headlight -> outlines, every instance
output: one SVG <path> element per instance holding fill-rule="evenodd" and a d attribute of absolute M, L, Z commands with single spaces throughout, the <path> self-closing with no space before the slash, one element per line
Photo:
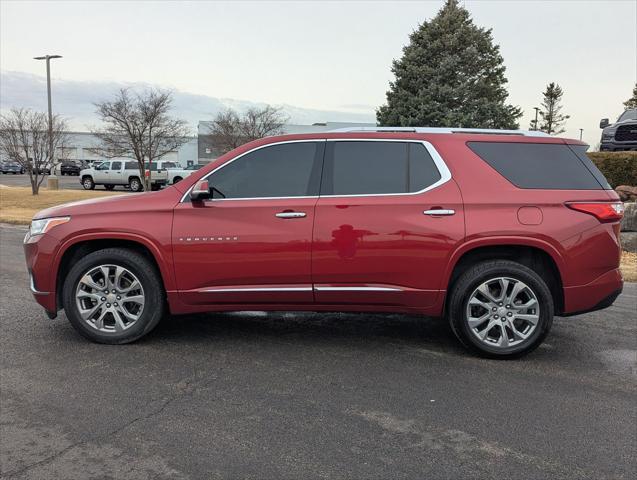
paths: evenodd
<path fill-rule="evenodd" d="M 30 231 L 31 235 L 39 235 L 45 233 L 57 225 L 63 224 L 70 221 L 70 217 L 53 217 L 51 218 L 40 219 L 36 220 L 32 220 L 30 227 Z"/>

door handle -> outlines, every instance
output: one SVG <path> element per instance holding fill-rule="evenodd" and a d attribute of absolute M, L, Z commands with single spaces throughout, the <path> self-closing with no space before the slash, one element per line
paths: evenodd
<path fill-rule="evenodd" d="M 451 209 L 430 209 L 432 210 L 427 210 L 423 212 L 425 215 L 434 216 L 448 216 L 453 215 L 455 214 L 455 210 Z"/>
<path fill-rule="evenodd" d="M 286 211 L 284 212 L 280 212 L 275 214 L 276 217 L 286 219 L 297 218 L 301 218 L 306 217 L 306 213 L 304 212 L 296 212 Z"/>

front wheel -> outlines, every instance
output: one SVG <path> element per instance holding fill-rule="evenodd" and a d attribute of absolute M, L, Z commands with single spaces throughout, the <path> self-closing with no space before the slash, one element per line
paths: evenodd
<path fill-rule="evenodd" d="M 484 356 L 495 358 L 512 358 L 521 356 L 531 352 L 540 345 L 549 332 L 552 325 L 554 310 L 553 298 L 547 285 L 541 277 L 533 270 L 516 262 L 505 260 L 492 260 L 479 263 L 465 271 L 458 279 L 451 291 L 447 310 L 449 321 L 453 331 L 463 345 Z"/>
<path fill-rule="evenodd" d="M 92 190 L 95 188 L 95 184 L 92 178 L 88 176 L 82 179 L 82 185 L 85 190 Z"/>
<path fill-rule="evenodd" d="M 158 323 L 164 314 L 165 306 L 165 295 L 159 274 L 153 264 L 144 256 L 131 250 L 120 248 L 110 248 L 97 251 L 85 256 L 72 267 L 64 282 L 63 291 L 63 305 L 68 319 L 75 329 L 83 336 L 98 343 L 115 344 L 123 344 L 132 342 L 149 333 Z"/>

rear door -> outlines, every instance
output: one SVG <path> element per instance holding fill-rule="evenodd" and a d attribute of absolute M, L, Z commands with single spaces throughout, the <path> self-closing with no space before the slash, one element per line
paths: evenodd
<path fill-rule="evenodd" d="M 429 143 L 420 141 L 350 140 L 327 141 L 321 195 L 316 208 L 312 268 L 316 302 L 326 304 L 370 304 L 392 306 L 425 307 L 434 303 L 439 293 L 441 277 L 452 251 L 464 235 L 463 205 L 459 190 L 442 159 Z"/>

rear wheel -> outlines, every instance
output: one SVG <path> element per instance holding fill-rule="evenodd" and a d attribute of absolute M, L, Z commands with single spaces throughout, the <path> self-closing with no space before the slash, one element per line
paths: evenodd
<path fill-rule="evenodd" d="M 540 345 L 549 332 L 552 325 L 554 310 L 553 299 L 547 284 L 536 272 L 525 266 L 509 260 L 493 260 L 479 263 L 463 273 L 455 284 L 451 293 L 448 306 L 448 319 L 455 334 L 464 345 L 482 355 L 494 358 L 510 358 L 522 356 L 532 351 Z"/>
<path fill-rule="evenodd" d="M 88 190 L 92 190 L 95 188 L 95 184 L 93 180 L 90 176 L 87 176 L 82 179 L 82 185 L 84 189 Z"/>
<path fill-rule="evenodd" d="M 158 272 L 152 263 L 143 255 L 127 249 L 113 248 L 96 251 L 86 256 L 73 266 L 65 280 L 63 288 L 63 305 L 69 321 L 80 334 L 98 343 L 117 344 L 130 343 L 149 333 L 158 323 L 162 317 L 165 309 L 165 296 Z"/>
<path fill-rule="evenodd" d="M 131 191 L 136 192 L 140 192 L 143 190 L 143 186 L 141 182 L 138 177 L 132 177 L 129 181 L 129 187 Z"/>
<path fill-rule="evenodd" d="M 176 176 L 173 180 L 173 184 L 175 184 L 182 180 L 182 177 Z"/>

